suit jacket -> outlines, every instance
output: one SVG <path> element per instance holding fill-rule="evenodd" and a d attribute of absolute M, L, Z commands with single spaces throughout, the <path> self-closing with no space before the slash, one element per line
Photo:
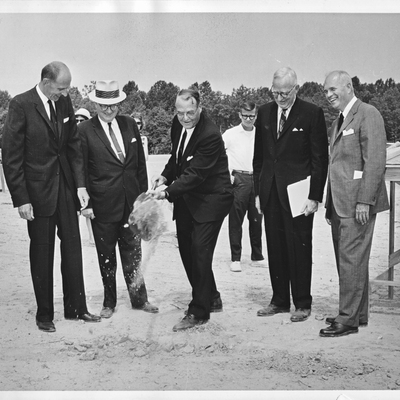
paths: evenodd
<path fill-rule="evenodd" d="M 339 132 L 337 128 L 338 118 L 334 121 L 331 132 L 330 145 L 330 158 L 327 203 L 327 217 L 330 218 L 331 200 L 339 217 L 355 217 L 356 203 L 370 204 L 370 213 L 374 214 L 389 209 L 387 193 L 384 179 L 386 160 L 386 136 L 383 119 L 378 110 L 371 105 L 364 103 L 358 99 L 353 106 L 343 122 Z"/>
<path fill-rule="evenodd" d="M 35 88 L 16 96 L 11 100 L 4 129 L 3 142 L 3 168 L 15 208 L 31 202 L 35 216 L 49 216 L 54 214 L 57 205 L 60 177 L 62 172 L 76 201 L 77 210 L 80 208 L 76 193 L 76 187 L 85 187 L 85 182 L 82 151 L 73 108 L 69 97 L 61 96 L 56 104 L 59 137 L 57 138 L 44 106 Z"/>
<path fill-rule="evenodd" d="M 176 116 L 174 117 L 171 130 L 171 137 L 172 147 L 171 156 L 162 174 L 167 180 L 168 199 L 172 202 L 182 196 L 193 218 L 200 223 L 221 220 L 229 213 L 233 200 L 233 190 L 228 169 L 228 161 L 221 133 L 215 124 L 202 112 L 200 118 L 182 155 L 182 164 L 179 172 L 176 163 L 176 155 L 179 141 L 182 130 L 182 126 Z"/>
<path fill-rule="evenodd" d="M 92 208 L 96 219 L 101 222 L 117 222 L 122 220 L 126 203 L 132 212 L 134 202 L 140 193 L 147 191 L 148 187 L 148 182 L 145 156 L 139 132 L 133 118 L 121 115 L 116 117 L 123 139 L 126 154 L 124 163 L 122 163 L 112 148 L 109 140 L 97 116 L 78 125 L 78 129 L 81 136 L 88 186 L 88 190 L 90 197 L 88 208 Z"/>
<path fill-rule="evenodd" d="M 266 104 L 259 108 L 256 124 L 255 145 L 253 166 L 255 193 L 260 196 L 261 208 L 264 209 L 268 201 L 273 181 L 275 180 L 281 205 L 285 210 L 290 211 L 287 189 L 288 185 L 301 180 L 311 175 L 310 184 L 309 199 L 321 202 L 327 174 L 328 162 L 328 140 L 326 126 L 323 112 L 321 108 L 315 105 L 296 98 L 282 132 L 277 141 L 277 122 L 278 106 L 274 101 Z"/>

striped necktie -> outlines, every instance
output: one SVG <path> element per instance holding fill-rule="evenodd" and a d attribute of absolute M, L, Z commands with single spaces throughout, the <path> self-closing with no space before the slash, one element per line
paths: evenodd
<path fill-rule="evenodd" d="M 282 132 L 284 125 L 286 121 L 286 109 L 282 109 L 281 117 L 280 119 L 279 128 L 277 136 L 277 139 L 279 139 L 280 135 Z"/>
<path fill-rule="evenodd" d="M 114 145 L 117 152 L 119 158 L 122 163 L 124 163 L 125 159 L 124 155 L 118 142 L 114 132 L 111 126 L 111 121 L 109 124 L 108 122 L 109 128 L 109 133 L 112 141 Z"/>

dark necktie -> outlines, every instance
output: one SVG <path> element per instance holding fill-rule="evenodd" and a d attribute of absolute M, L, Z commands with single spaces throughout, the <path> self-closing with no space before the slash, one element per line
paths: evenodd
<path fill-rule="evenodd" d="M 339 131 L 344 120 L 344 118 L 343 113 L 340 113 L 338 124 L 337 132 L 338 131 Z"/>
<path fill-rule="evenodd" d="M 122 163 L 124 163 L 125 159 L 124 155 L 118 142 L 114 132 L 111 126 L 111 121 L 109 124 L 108 122 L 109 128 L 109 133 L 112 141 L 114 145 L 117 152 L 119 158 Z"/>
<path fill-rule="evenodd" d="M 182 136 L 181 142 L 178 150 L 178 154 L 177 161 L 178 165 L 181 165 L 182 160 L 182 156 L 185 143 L 187 135 L 187 131 L 185 130 Z"/>
<path fill-rule="evenodd" d="M 53 127 L 54 130 L 57 138 L 59 137 L 58 129 L 57 118 L 53 105 L 51 100 L 49 98 L 48 102 L 50 110 L 50 119 L 52 123 Z"/>
<path fill-rule="evenodd" d="M 277 136 L 278 140 L 282 132 L 284 125 L 286 121 L 286 109 L 282 109 L 281 117 L 280 119 L 279 128 Z"/>

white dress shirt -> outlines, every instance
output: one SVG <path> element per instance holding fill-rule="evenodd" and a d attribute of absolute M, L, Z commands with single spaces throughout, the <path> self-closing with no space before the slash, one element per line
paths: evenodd
<path fill-rule="evenodd" d="M 121 132 L 116 119 L 114 118 L 111 123 L 111 126 L 114 133 L 116 137 L 118 143 L 125 158 L 125 156 L 126 156 L 124 144 Z M 107 122 L 105 122 L 99 118 L 99 120 L 106 134 L 106 135 L 110 142 L 111 146 L 117 157 L 119 157 L 118 154 L 117 150 L 114 145 L 111 138 L 109 131 L 109 126 Z"/>

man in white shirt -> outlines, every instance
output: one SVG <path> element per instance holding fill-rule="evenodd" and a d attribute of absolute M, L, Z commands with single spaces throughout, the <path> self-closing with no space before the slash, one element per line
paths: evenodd
<path fill-rule="evenodd" d="M 247 101 L 240 106 L 239 116 L 241 120 L 241 124 L 229 129 L 223 134 L 223 138 L 228 159 L 231 180 L 234 187 L 234 202 L 229 214 L 229 235 L 231 254 L 231 263 L 230 270 L 233 272 L 241 272 L 242 238 L 242 226 L 246 212 L 249 223 L 249 232 L 251 248 L 251 261 L 262 264 L 264 259 L 262 252 L 262 214 L 259 213 L 255 205 L 255 199 L 253 179 L 253 160 L 255 129 L 254 124 L 257 117 L 257 107 L 255 103 Z"/>
<path fill-rule="evenodd" d="M 118 81 L 97 81 L 95 90 L 89 94 L 89 98 L 95 103 L 97 115 L 90 119 L 79 124 L 78 128 L 81 136 L 89 193 L 91 197 L 88 207 L 82 211 L 83 215 L 91 219 L 96 248 L 104 287 L 104 299 L 101 318 L 109 318 L 113 315 L 117 302 L 116 280 L 115 276 L 117 266 L 115 245 L 118 243 L 122 267 L 131 302 L 132 308 L 152 313 L 158 312 L 158 308 L 148 302 L 146 287 L 140 270 L 141 256 L 141 237 L 128 226 L 128 218 L 133 208 L 134 201 L 142 193 L 147 191 L 148 183 L 145 156 L 138 128 L 133 118 L 118 114 L 118 106 L 126 97 L 125 93 L 119 91 Z"/>

